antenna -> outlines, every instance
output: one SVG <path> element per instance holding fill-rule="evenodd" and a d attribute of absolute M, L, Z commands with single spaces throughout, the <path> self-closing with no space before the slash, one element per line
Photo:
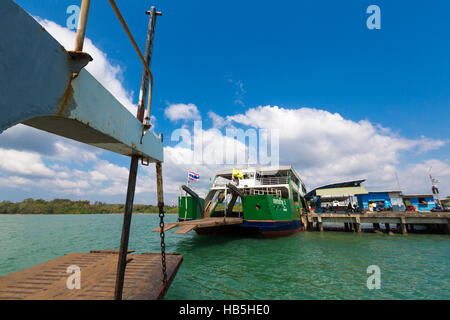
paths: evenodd
<path fill-rule="evenodd" d="M 438 191 L 437 185 L 439 182 L 438 180 L 433 178 L 432 173 L 431 175 L 432 165 L 429 170 L 429 176 L 432 186 L 432 190 L 433 196 L 438 203 L 441 208 L 442 208 L 442 206 L 439 195 L 439 189 Z"/>

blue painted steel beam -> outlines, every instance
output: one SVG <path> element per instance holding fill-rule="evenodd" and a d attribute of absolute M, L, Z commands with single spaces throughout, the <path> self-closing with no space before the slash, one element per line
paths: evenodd
<path fill-rule="evenodd" d="M 0 133 L 10 127 L 21 123 L 68 138 L 121 154 L 129 156 L 138 155 L 152 162 L 163 161 L 163 148 L 161 139 L 152 132 L 148 132 L 142 139 L 142 124 L 107 90 L 88 72 L 81 68 L 88 63 L 89 56 L 66 51 L 45 29 L 20 7 L 11 0 L 0 0 Z M 73 74 L 78 72 L 78 76 L 73 79 Z"/>

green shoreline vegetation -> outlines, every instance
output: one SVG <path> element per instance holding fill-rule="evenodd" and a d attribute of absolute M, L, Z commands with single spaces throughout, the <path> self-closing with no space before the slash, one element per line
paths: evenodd
<path fill-rule="evenodd" d="M 41 199 L 34 200 L 34 199 L 29 198 L 19 202 L 4 201 L 0 202 L 0 214 L 103 214 L 124 213 L 124 204 L 109 204 L 97 201 L 93 203 L 87 200 L 73 201 L 69 199 L 55 199 L 51 201 L 48 201 Z M 133 207 L 133 213 L 158 213 L 158 207 L 153 205 L 149 205 L 135 204 Z M 165 206 L 164 209 L 165 213 L 172 214 L 178 213 L 178 206 Z"/>

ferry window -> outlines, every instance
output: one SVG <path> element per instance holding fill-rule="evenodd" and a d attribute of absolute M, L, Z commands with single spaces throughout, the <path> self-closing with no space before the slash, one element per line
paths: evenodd
<path fill-rule="evenodd" d="M 256 210 L 260 210 L 261 208 L 262 207 L 258 204 L 256 204 L 255 208 L 256 206 Z"/>

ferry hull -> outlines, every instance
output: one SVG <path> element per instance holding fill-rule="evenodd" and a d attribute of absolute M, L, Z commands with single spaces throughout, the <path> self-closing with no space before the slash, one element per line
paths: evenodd
<path fill-rule="evenodd" d="M 274 221 L 245 221 L 241 224 L 237 225 L 228 225 L 204 227 L 199 227 L 195 229 L 197 234 L 221 234 L 244 235 L 261 235 L 266 238 L 271 238 L 287 236 L 297 233 L 305 229 L 300 220 L 284 221 Z M 184 221 L 184 219 L 178 219 L 179 222 Z M 192 219 L 186 219 L 187 221 Z"/>
<path fill-rule="evenodd" d="M 244 221 L 243 227 L 249 227 L 258 228 L 260 233 L 267 238 L 279 237 L 291 235 L 299 232 L 303 230 L 303 225 L 300 220 L 293 220 L 291 221 Z"/>

